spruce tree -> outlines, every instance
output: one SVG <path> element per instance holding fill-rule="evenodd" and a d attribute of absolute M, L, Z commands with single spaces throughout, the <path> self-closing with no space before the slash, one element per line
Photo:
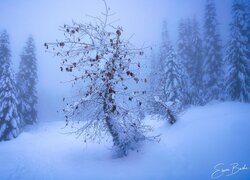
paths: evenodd
<path fill-rule="evenodd" d="M 165 80 L 164 77 L 164 61 L 161 60 L 158 55 L 157 56 L 155 52 L 152 48 L 150 59 L 151 65 L 151 71 L 148 78 L 149 79 L 148 88 L 148 98 L 147 109 L 150 114 L 162 114 L 162 116 L 165 112 L 165 107 L 163 110 L 163 108 L 159 103 L 155 101 L 154 97 L 157 96 L 163 97 L 164 95 L 164 85 L 163 85 Z"/>
<path fill-rule="evenodd" d="M 188 94 L 186 102 L 188 104 L 192 104 L 197 105 L 202 104 L 202 75 L 203 77 L 202 68 L 202 61 L 203 63 L 202 54 L 202 41 L 201 39 L 199 25 L 196 19 L 195 18 L 192 20 L 188 19 L 184 20 L 181 20 L 179 27 L 178 50 L 178 59 L 180 63 L 184 68 L 184 71 L 186 75 L 185 82 L 186 80 L 187 88 L 186 93 Z"/>
<path fill-rule="evenodd" d="M 177 45 L 178 45 L 178 60 L 183 67 L 183 72 L 185 72 L 186 76 L 187 77 L 182 80 L 184 80 L 186 85 L 185 90 L 186 94 L 185 103 L 186 105 L 191 104 L 192 104 L 192 97 L 191 93 L 192 87 L 190 76 L 191 73 L 193 69 L 193 65 L 191 62 L 191 38 L 190 34 L 191 34 L 190 20 L 188 19 L 182 19 L 180 22 L 178 29 L 179 33 Z"/>
<path fill-rule="evenodd" d="M 3 31 L 0 37 L 0 60 L 1 64 L 0 69 L 0 120 L 0 141 L 9 140 L 10 140 L 18 136 L 20 132 L 20 129 L 21 125 L 19 115 L 17 109 L 18 103 L 16 95 L 17 93 L 16 86 L 13 73 L 11 69 L 11 53 L 9 47 L 9 37 L 6 31 Z"/>
<path fill-rule="evenodd" d="M 151 71 L 149 79 L 150 91 L 150 95 L 149 93 L 150 99 L 149 106 L 153 109 L 149 110 L 152 112 L 150 113 L 165 115 L 166 110 L 165 109 L 158 101 L 155 101 L 155 97 L 159 97 L 164 103 L 167 99 L 164 90 L 164 88 L 166 80 L 166 73 L 165 69 L 166 65 L 166 58 L 167 54 L 166 50 L 167 46 L 168 38 L 167 24 L 165 20 L 163 23 L 163 29 L 161 38 L 162 38 L 158 54 L 156 55 L 154 51 L 152 51 L 151 58 Z"/>
<path fill-rule="evenodd" d="M 166 64 L 165 69 L 166 77 L 164 87 L 164 92 L 166 97 L 166 101 L 176 103 L 181 105 L 182 104 L 183 105 L 185 101 L 185 83 L 184 81 L 185 77 L 183 71 L 183 69 L 179 62 L 178 62 L 176 53 L 170 41 L 171 40 L 166 39 L 165 44 L 165 52 L 166 56 L 165 58 Z"/>
<path fill-rule="evenodd" d="M 248 53 L 249 51 L 247 58 L 248 58 L 249 66 L 249 70 L 250 68 L 250 0 L 246 0 L 246 5 L 247 11 L 246 9 L 247 17 L 247 21 L 246 25 L 247 25 L 246 29 L 248 40 Z"/>
<path fill-rule="evenodd" d="M 158 92 L 157 90 L 158 95 L 161 100 L 166 101 L 167 99 L 165 92 L 164 85 L 165 87 L 166 77 L 166 68 L 165 68 L 167 64 L 166 60 L 167 54 L 168 56 L 167 52 L 169 45 L 169 36 L 167 27 L 167 23 L 165 20 L 163 23 L 163 27 L 161 39 L 161 45 L 159 50 L 157 67 L 158 67 L 157 71 L 158 77 Z"/>
<path fill-rule="evenodd" d="M 36 123 L 37 119 L 37 94 L 36 90 L 37 78 L 37 61 L 35 52 L 35 48 L 34 41 L 32 37 L 29 37 L 26 43 L 26 45 L 21 56 L 21 61 L 19 67 L 19 71 L 17 75 L 17 81 L 19 104 L 18 109 L 21 115 L 22 120 L 24 124 L 32 124 Z"/>
<path fill-rule="evenodd" d="M 230 29 L 231 35 L 230 40 L 228 43 L 226 61 L 228 64 L 228 73 L 226 83 L 226 89 L 230 99 L 235 100 L 246 102 L 250 102 L 250 71 L 249 60 L 250 62 L 249 55 L 249 42 L 248 37 L 249 39 L 248 19 L 247 10 L 248 12 L 247 6 L 243 0 L 234 0 L 232 7 L 232 21 L 230 25 Z"/>
<path fill-rule="evenodd" d="M 192 88 L 192 104 L 196 105 L 200 105 L 203 104 L 203 84 L 202 80 L 203 74 L 203 63 L 202 44 L 202 40 L 200 31 L 200 27 L 198 22 L 196 18 L 195 17 L 192 21 L 191 30 L 191 40 L 192 44 L 190 44 L 190 47 L 192 47 L 191 52 L 191 60 L 190 64 L 192 65 L 192 70 L 189 75 L 190 77 Z"/>
<path fill-rule="evenodd" d="M 174 114 L 178 111 L 185 105 L 186 101 L 186 93 L 185 91 L 186 87 L 184 81 L 185 78 L 184 75 L 182 66 L 179 64 L 176 53 L 169 38 L 166 21 L 163 25 L 162 41 L 162 45 L 160 51 L 160 58 L 163 63 L 161 65 L 163 69 L 161 72 L 163 75 L 161 76 L 162 80 L 160 84 L 157 85 L 163 88 L 163 94 L 160 96 L 155 96 L 155 102 L 157 102 L 163 111 L 170 124 L 174 124 L 176 121 L 176 114 Z"/>
<path fill-rule="evenodd" d="M 179 30 L 178 45 L 178 52 L 179 60 L 182 64 L 183 65 L 188 76 L 192 76 L 191 75 L 193 71 L 192 57 L 192 45 L 193 47 L 192 40 L 192 35 L 191 37 L 192 32 L 191 21 L 190 19 L 186 19 L 184 20 L 182 19 L 179 25 L 178 32 Z M 189 84 L 192 82 L 188 83 Z"/>
<path fill-rule="evenodd" d="M 222 99 L 223 86 L 223 67 L 221 47 L 221 40 L 220 35 L 218 31 L 218 23 L 216 15 L 216 9 L 214 0 L 207 0 L 205 8 L 204 30 L 204 79 L 203 77 L 204 84 L 204 88 L 206 96 L 206 101 L 216 100 L 218 99 Z"/>

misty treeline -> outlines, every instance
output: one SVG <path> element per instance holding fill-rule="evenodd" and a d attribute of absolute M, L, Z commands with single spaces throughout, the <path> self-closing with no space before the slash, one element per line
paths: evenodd
<path fill-rule="evenodd" d="M 232 16 L 231 22 L 229 26 L 230 34 L 225 45 L 222 44 L 222 40 L 219 31 L 219 23 L 216 16 L 216 8 L 214 0 L 207 0 L 206 2 L 203 23 L 202 27 L 196 18 L 187 18 L 180 21 L 178 28 L 178 39 L 176 43 L 172 43 L 169 36 L 166 22 L 163 23 L 162 41 L 158 53 L 153 51 L 151 57 L 151 69 L 149 89 L 151 96 L 148 107 L 151 113 L 157 113 L 167 116 L 166 109 L 161 102 L 165 102 L 164 105 L 169 104 L 177 113 L 191 105 L 204 105 L 214 100 L 221 101 L 231 100 L 250 103 L 250 0 L 234 0 L 232 3 L 232 8 L 231 12 Z"/>
<path fill-rule="evenodd" d="M 144 55 L 148 48 L 137 48 L 131 44 L 130 39 L 126 39 L 122 27 L 118 26 L 111 20 L 112 14 L 105 1 L 103 1 L 107 10 L 98 17 L 89 16 L 90 23 L 79 23 L 74 21 L 70 24 L 63 25 L 60 29 L 64 35 L 64 39 L 44 44 L 47 51 L 57 56 L 61 59 L 60 71 L 69 73 L 72 78 L 69 82 L 77 89 L 73 97 L 62 98 L 65 105 L 63 109 L 67 125 L 71 124 L 76 134 L 88 140 L 100 140 L 108 134 L 112 137 L 113 144 L 117 157 L 127 155 L 128 151 L 136 149 L 146 140 L 157 140 L 158 136 L 148 136 L 151 127 L 144 125 L 145 114 L 161 114 L 172 124 L 176 123 L 178 113 L 191 105 L 204 105 L 213 100 L 236 100 L 246 102 L 250 102 L 249 28 L 249 9 L 247 1 L 235 0 L 232 6 L 232 21 L 230 25 L 231 34 L 226 45 L 227 50 L 224 56 L 222 43 L 218 28 L 215 4 L 213 0 L 207 0 L 205 8 L 204 23 L 203 29 L 195 18 L 182 20 L 178 28 L 179 36 L 176 48 L 169 38 L 166 21 L 163 27 L 162 40 L 158 54 L 152 52 L 152 61 L 151 74 L 147 79 L 141 76 L 142 65 L 141 60 L 146 58 Z"/>
<path fill-rule="evenodd" d="M 9 35 L 5 29 L 0 35 L 0 141 L 5 141 L 10 140 L 17 137 L 21 132 L 26 125 L 36 123 L 37 119 L 37 94 L 36 90 L 37 76 L 37 69 L 35 49 L 34 41 L 32 37 L 29 37 L 23 50 L 20 57 L 19 71 L 15 74 L 13 70 L 12 60 L 10 46 Z"/>

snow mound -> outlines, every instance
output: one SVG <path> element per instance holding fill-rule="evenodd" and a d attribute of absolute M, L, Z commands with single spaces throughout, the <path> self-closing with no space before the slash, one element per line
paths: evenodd
<path fill-rule="evenodd" d="M 175 125 L 171 126 L 162 119 L 157 118 L 157 116 L 148 116 L 145 120 L 148 124 L 152 125 L 156 134 L 162 134 L 160 143 L 150 142 L 146 143 L 144 147 L 141 151 L 132 153 L 127 157 L 119 159 L 112 158 L 111 147 L 111 142 L 106 142 L 101 144 L 91 143 L 84 143 L 82 138 L 77 138 L 71 134 L 64 134 L 70 130 L 64 128 L 64 122 L 51 122 L 41 123 L 34 127 L 28 127 L 18 138 L 11 141 L 0 143 L 0 179 L 23 179 L 27 180 L 32 179 L 58 179 L 62 180 L 67 179 L 136 179 L 136 180 L 145 179 L 211 179 L 211 175 L 215 172 L 214 166 L 220 163 L 224 163 L 223 168 L 229 168 L 231 163 L 238 163 L 240 167 L 245 165 L 250 168 L 250 158 L 249 154 L 250 150 L 249 140 L 250 134 L 250 105 L 239 103 L 230 102 L 226 103 L 213 104 L 203 107 L 195 107 L 191 108 L 182 114 Z M 225 172 L 219 179 L 250 179 L 250 169 L 246 169 L 229 176 Z"/>

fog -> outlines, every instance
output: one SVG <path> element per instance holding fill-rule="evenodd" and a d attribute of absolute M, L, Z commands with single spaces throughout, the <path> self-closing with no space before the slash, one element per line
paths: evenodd
<path fill-rule="evenodd" d="M 39 101 L 38 105 L 39 117 L 39 121 L 56 120 L 61 116 L 55 111 L 60 110 L 62 95 L 68 95 L 69 91 L 68 86 L 59 82 L 67 78 L 67 74 L 60 72 L 59 65 L 60 60 L 56 58 L 51 54 L 45 53 L 44 42 L 52 42 L 61 37 L 62 33 L 57 28 L 65 23 L 69 23 L 73 20 L 83 22 L 88 20 L 86 14 L 97 16 L 104 10 L 104 6 L 101 0 L 0 0 L 0 30 L 6 29 L 9 33 L 11 42 L 12 58 L 16 71 L 20 60 L 19 56 L 27 38 L 31 33 L 35 40 L 37 49 L 38 69 L 38 75 L 39 79 L 38 88 Z M 119 19 L 118 23 L 123 27 L 127 35 L 134 35 L 132 41 L 136 45 L 140 46 L 144 43 L 149 46 L 157 47 L 160 41 L 162 21 L 166 18 L 169 28 L 170 36 L 174 42 L 177 38 L 177 27 L 180 19 L 190 17 L 196 16 L 199 21 L 202 22 L 205 0 L 122 0 L 107 0 L 108 6 L 116 13 L 113 19 Z M 220 24 L 220 30 L 224 41 L 227 37 L 228 31 L 228 26 L 230 19 L 230 7 L 231 1 L 227 0 L 216 1 L 217 5 L 217 12 Z"/>

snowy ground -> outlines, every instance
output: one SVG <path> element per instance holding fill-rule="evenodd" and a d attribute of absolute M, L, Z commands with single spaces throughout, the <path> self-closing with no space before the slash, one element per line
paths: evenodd
<path fill-rule="evenodd" d="M 65 135 L 63 127 L 65 122 L 51 122 L 41 123 L 34 127 L 27 129 L 16 139 L 12 141 L 0 143 L 0 180 L 11 179 L 22 179 L 26 180 L 47 179 L 109 179 L 149 179 L 155 180 L 159 179 L 202 180 L 211 179 L 211 175 L 214 171 L 214 166 L 219 163 L 225 163 L 219 169 L 232 169 L 231 163 L 239 163 L 239 166 L 233 168 L 234 175 L 228 176 L 231 172 L 225 172 L 219 179 L 235 179 L 237 180 L 250 179 L 250 159 L 250 105 L 237 103 L 222 103 L 200 107 L 191 108 L 180 116 L 178 123 L 171 127 L 165 122 L 152 117 L 147 117 L 148 122 L 154 126 L 157 133 L 162 133 L 161 143 L 149 143 L 145 145 L 143 151 L 139 152 L 133 152 L 127 157 L 120 159 L 113 159 L 111 155 L 109 143 L 101 144 L 84 144 L 81 139 L 75 139 L 74 135 Z M 240 171 L 235 171 L 245 165 L 247 166 Z M 218 171 L 214 177 L 218 177 L 220 172 Z"/>

